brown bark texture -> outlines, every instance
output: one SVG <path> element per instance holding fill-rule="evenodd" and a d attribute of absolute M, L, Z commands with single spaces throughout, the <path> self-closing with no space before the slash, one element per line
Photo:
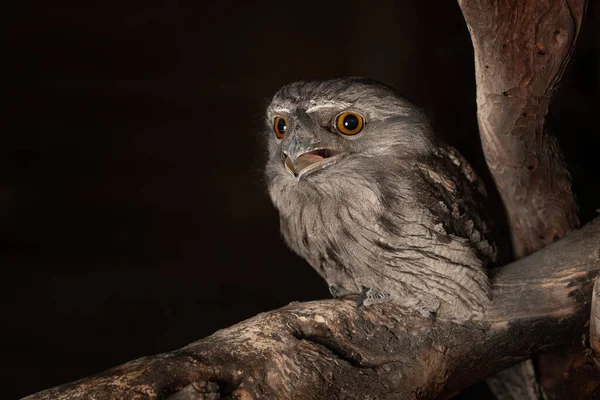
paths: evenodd
<path fill-rule="evenodd" d="M 478 118 L 481 139 L 485 157 L 505 206 L 511 229 L 513 246 L 517 258 L 531 253 L 561 237 L 571 229 L 578 226 L 577 208 L 571 189 L 571 181 L 556 140 L 550 133 L 546 119 L 550 102 L 575 46 L 586 6 L 586 0 L 507 0 L 503 1 L 459 0 L 474 46 Z"/>
<path fill-rule="evenodd" d="M 579 225 L 576 202 L 572 193 L 570 178 L 557 143 L 551 132 L 546 118 L 551 99 L 574 49 L 586 6 L 586 0 L 531 0 L 487 1 L 459 0 L 474 46 L 477 93 L 478 123 L 485 157 L 503 201 L 509 222 L 515 256 L 519 258 L 538 250 Z M 581 364 L 591 365 L 579 346 L 540 355 L 537 360 L 539 379 L 547 398 L 560 398 L 566 393 L 586 397 L 590 393 L 578 382 L 575 387 L 567 382 L 577 369 L 578 376 L 582 375 Z M 499 374 L 491 384 L 499 398 L 524 397 L 525 385 L 536 386 L 535 379 L 515 379 L 514 375 L 523 375 L 521 367 Z M 502 379 L 518 382 L 506 389 L 497 381 Z M 586 374 L 597 381 L 600 377 L 594 368 Z M 530 392 L 529 398 L 537 398 L 539 393 Z"/>
<path fill-rule="evenodd" d="M 357 307 L 353 301 L 327 300 L 305 303 L 293 303 L 281 309 L 261 314 L 176 351 L 136 360 L 100 374 L 29 396 L 26 400 L 107 399 L 164 399 L 194 382 L 213 381 L 219 384 L 222 398 L 229 396 L 245 399 L 412 399 L 448 398 L 467 386 L 503 368 L 527 358 L 532 354 L 565 343 L 573 334 L 582 335 L 588 320 L 594 278 L 600 270 L 600 218 L 544 249 L 503 268 L 493 279 L 494 301 L 483 318 L 465 323 L 429 319 L 406 310 L 391 302 L 367 307 Z"/>
<path fill-rule="evenodd" d="M 500 269 L 493 279 L 493 302 L 483 317 L 466 323 L 425 318 L 389 302 L 358 309 L 352 301 L 332 300 L 291 304 L 281 309 L 264 313 L 175 351 L 139 359 L 97 375 L 32 395 L 26 399 L 121 399 L 214 398 L 206 381 L 219 383 L 221 398 L 258 399 L 415 399 L 448 398 L 474 382 L 536 354 L 562 345 L 583 334 L 589 317 L 594 278 L 600 270 L 600 218 L 542 250 L 532 253 L 561 237 L 578 225 L 576 205 L 571 192 L 570 179 L 557 144 L 545 122 L 552 96 L 575 45 L 585 7 L 585 0 L 529 0 L 483 1 L 459 0 L 474 44 L 477 87 L 478 120 L 485 156 L 507 210 L 516 257 L 521 259 Z M 568 354 L 563 357 L 566 365 L 573 366 Z M 584 393 L 593 393 L 595 386 Z"/>

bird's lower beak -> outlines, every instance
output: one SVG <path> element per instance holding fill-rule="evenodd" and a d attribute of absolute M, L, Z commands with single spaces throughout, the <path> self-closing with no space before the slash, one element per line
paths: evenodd
<path fill-rule="evenodd" d="M 322 169 L 336 162 L 344 153 L 334 149 L 324 148 L 315 148 L 298 155 L 287 155 L 285 162 L 286 169 L 291 173 L 299 180 L 303 176 L 311 172 Z"/>

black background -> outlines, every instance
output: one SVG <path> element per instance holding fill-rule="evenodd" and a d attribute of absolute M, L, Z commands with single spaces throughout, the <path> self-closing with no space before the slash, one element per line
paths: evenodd
<path fill-rule="evenodd" d="M 277 88 L 293 80 L 342 76 L 367 76 L 397 87 L 405 97 L 427 110 L 437 129 L 480 169 L 484 166 L 477 137 L 473 57 L 468 31 L 456 2 L 424 1 L 364 1 L 244 2 L 184 2 L 175 0 L 136 2 L 106 1 L 100 2 L 55 1 L 47 4 L 19 2 L 19 9 L 6 9 L 2 40 L 4 116 L 0 138 L 0 238 L 3 398 L 14 398 L 95 373 L 137 357 L 175 349 L 243 319 L 289 302 L 330 297 L 325 285 L 310 267 L 284 247 L 279 235 L 277 215 L 266 194 L 262 173 L 264 151 L 260 133 L 264 108 Z M 600 141 L 595 122 L 598 105 L 598 12 L 592 0 L 576 52 L 550 112 L 573 176 L 583 222 L 590 220 L 600 206 L 598 152 Z"/>

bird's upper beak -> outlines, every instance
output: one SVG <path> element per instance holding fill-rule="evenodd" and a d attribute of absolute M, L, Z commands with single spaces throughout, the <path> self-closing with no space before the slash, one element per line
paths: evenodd
<path fill-rule="evenodd" d="M 343 153 L 336 149 L 324 147 L 319 147 L 318 144 L 308 140 L 299 139 L 295 137 L 283 145 L 282 151 L 285 157 L 285 165 L 287 170 L 299 180 L 304 176 L 310 173 L 324 168 L 334 163 L 340 159 Z"/>

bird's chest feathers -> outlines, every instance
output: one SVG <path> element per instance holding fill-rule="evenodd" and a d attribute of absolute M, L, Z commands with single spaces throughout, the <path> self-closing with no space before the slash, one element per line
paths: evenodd
<path fill-rule="evenodd" d="M 300 255 L 307 259 L 317 270 L 326 275 L 324 270 L 329 266 L 343 267 L 357 260 L 371 257 L 367 250 L 372 239 L 368 236 L 377 235 L 376 227 L 378 216 L 381 212 L 381 205 L 378 194 L 368 188 L 355 187 L 354 190 L 341 191 L 325 193 L 303 193 L 297 194 L 287 203 L 293 206 L 286 210 L 281 210 L 281 226 L 284 237 L 289 246 Z"/>

